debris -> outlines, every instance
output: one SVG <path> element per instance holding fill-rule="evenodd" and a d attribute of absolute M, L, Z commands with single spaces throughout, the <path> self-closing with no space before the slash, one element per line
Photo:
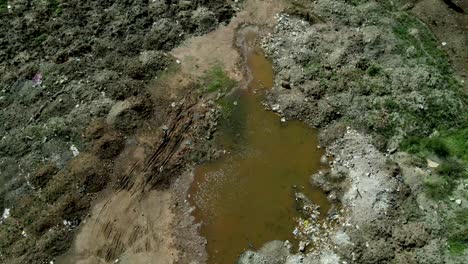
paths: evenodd
<path fill-rule="evenodd" d="M 301 241 L 299 244 L 299 252 L 304 252 L 309 243 L 307 242 Z"/>
<path fill-rule="evenodd" d="M 43 78 L 42 74 L 38 73 L 36 73 L 32 79 L 33 84 L 34 86 L 38 86 L 42 84 Z"/>

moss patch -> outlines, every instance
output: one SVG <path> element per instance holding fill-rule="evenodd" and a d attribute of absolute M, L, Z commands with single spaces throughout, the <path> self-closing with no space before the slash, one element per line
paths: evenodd
<path fill-rule="evenodd" d="M 228 77 L 228 76 L 222 67 L 218 66 L 215 66 L 209 70 L 202 79 L 201 86 L 200 86 L 203 92 L 209 93 L 217 91 L 229 91 L 237 85 L 237 82 Z"/>

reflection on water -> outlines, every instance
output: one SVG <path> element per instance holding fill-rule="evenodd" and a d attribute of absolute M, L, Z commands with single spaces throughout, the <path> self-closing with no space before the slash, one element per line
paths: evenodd
<path fill-rule="evenodd" d="M 226 101 L 232 105 L 230 119 L 220 126 L 220 144 L 229 152 L 223 158 L 198 167 L 195 172 L 195 180 L 190 191 L 192 204 L 196 206 L 194 214 L 197 220 L 202 222 L 201 234 L 208 239 L 207 247 L 210 263 L 226 264 L 235 262 L 239 254 L 250 247 L 259 248 L 263 243 L 273 240 L 293 240 L 294 218 L 299 216 L 295 209 L 292 186 L 296 186 L 316 203 L 320 205 L 322 215 L 330 208 L 325 195 L 317 188 L 312 187 L 308 182 L 309 176 L 318 170 L 320 166 L 319 158 L 324 152 L 317 148 L 317 132 L 298 121 L 282 123 L 277 115 L 264 109 L 260 102 L 262 98 L 264 89 L 272 88 L 273 82 L 273 72 L 271 62 L 266 59 L 261 49 L 255 45 L 256 33 L 251 30 L 244 30 L 247 63 L 252 76 L 248 89 L 238 90 Z"/>

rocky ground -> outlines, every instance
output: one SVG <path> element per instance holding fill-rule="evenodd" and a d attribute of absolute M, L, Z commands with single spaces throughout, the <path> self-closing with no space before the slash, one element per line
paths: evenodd
<path fill-rule="evenodd" d="M 436 1 L 440 11 L 428 6 L 427 0 L 414 3 L 382 1 L 294 1 L 288 11 L 278 17 L 278 24 L 272 34 L 264 39 L 264 47 L 274 63 L 276 72 L 276 84 L 267 101 L 270 108 L 289 119 L 298 118 L 321 129 L 321 141 L 331 159 L 329 171 L 323 171 L 311 177 L 311 181 L 329 193 L 329 198 L 343 207 L 330 212 L 328 219 L 335 221 L 330 227 L 314 220 L 314 213 L 299 222 L 298 231 L 309 232 L 309 236 L 302 237 L 303 245 L 312 245 L 307 249 L 294 249 L 286 242 L 274 242 L 267 244 L 257 252 L 246 252 L 238 263 L 464 263 L 468 260 L 466 234 L 467 213 L 466 202 L 467 157 L 466 153 L 467 127 L 465 79 L 466 53 L 466 15 L 446 5 L 452 1 Z M 451 23 L 443 33 L 440 25 L 449 23 L 437 21 L 446 13 Z M 430 22 L 429 28 L 407 11 L 420 15 L 423 21 Z M 457 2 L 456 6 L 463 8 L 463 3 Z"/>

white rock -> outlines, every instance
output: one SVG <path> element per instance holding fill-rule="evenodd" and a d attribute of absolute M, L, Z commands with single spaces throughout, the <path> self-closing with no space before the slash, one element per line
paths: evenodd
<path fill-rule="evenodd" d="M 462 200 L 460 199 L 456 199 L 455 202 L 457 205 L 461 205 L 462 204 Z"/>
<path fill-rule="evenodd" d="M 432 168 L 436 168 L 440 166 L 440 164 L 429 159 L 427 159 L 427 163 L 428 167 Z"/>
<path fill-rule="evenodd" d="M 282 123 L 286 122 L 286 118 L 282 117 L 284 118 L 281 118 L 281 122 L 284 122 Z"/>
<path fill-rule="evenodd" d="M 440 43 L 443 45 L 441 46 L 446 46 L 448 44 L 445 42 Z"/>

